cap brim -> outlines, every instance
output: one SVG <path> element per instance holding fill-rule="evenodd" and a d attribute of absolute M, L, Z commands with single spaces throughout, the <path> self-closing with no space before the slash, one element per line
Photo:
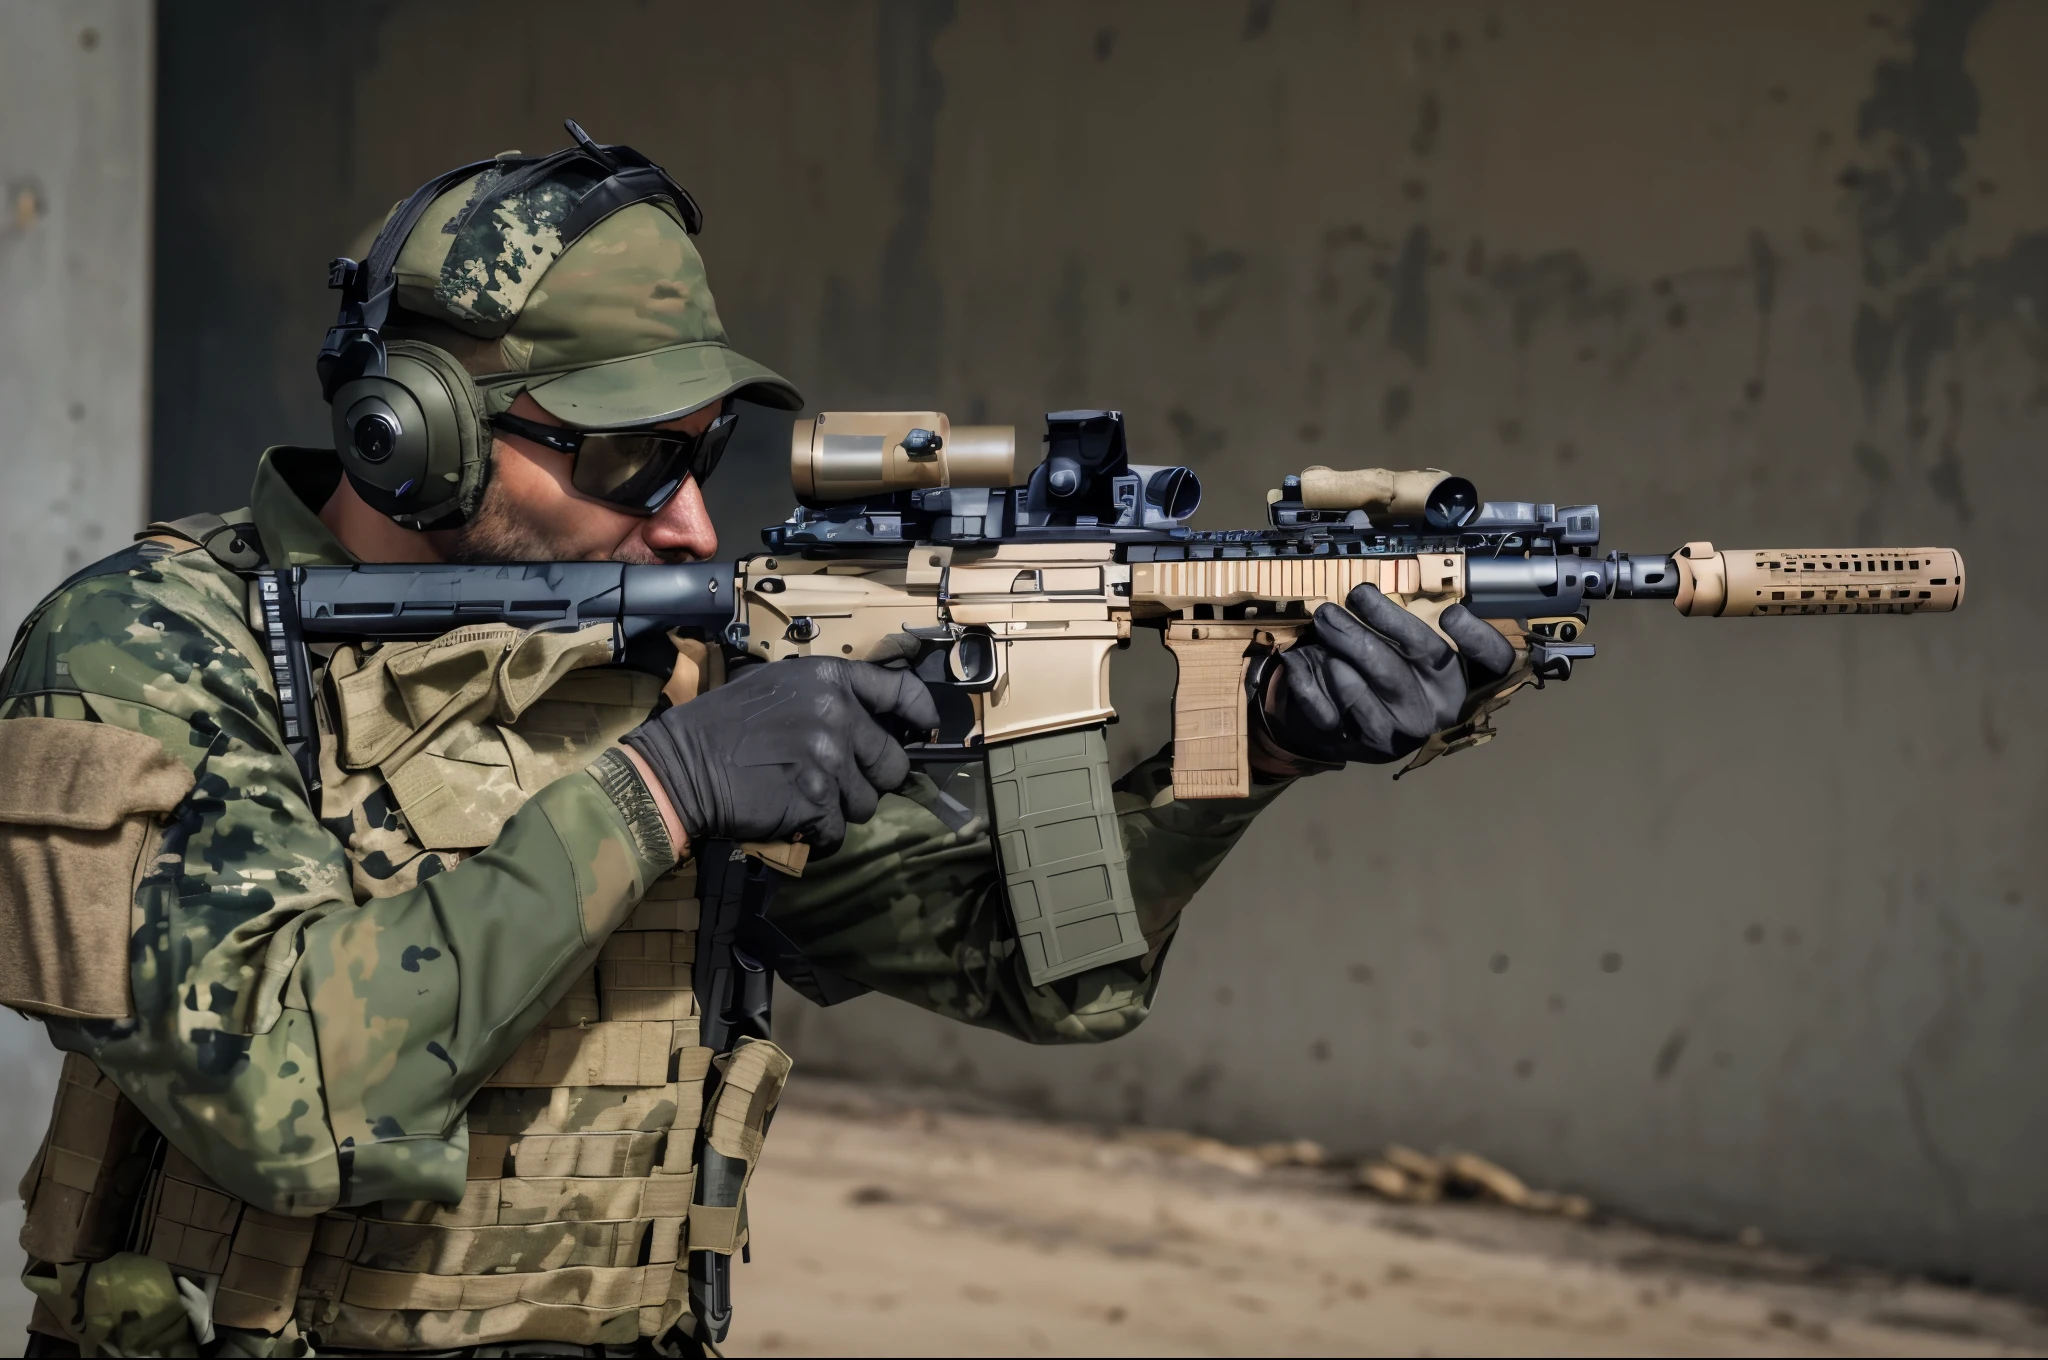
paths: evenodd
<path fill-rule="evenodd" d="M 784 410 L 798 410 L 805 404 L 801 395 L 786 379 L 718 342 L 708 341 L 675 346 L 534 380 L 524 389 L 552 416 L 578 428 L 597 430 L 636 426 L 678 418 L 729 395 Z"/>

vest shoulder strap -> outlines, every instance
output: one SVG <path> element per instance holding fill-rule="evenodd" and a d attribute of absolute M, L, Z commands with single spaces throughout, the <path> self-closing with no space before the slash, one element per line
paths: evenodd
<path fill-rule="evenodd" d="M 172 520 L 152 522 L 136 535 L 137 539 L 166 538 L 188 542 L 201 548 L 225 569 L 245 575 L 268 566 L 259 534 L 246 509 L 225 516 L 210 512 L 202 512 Z"/>

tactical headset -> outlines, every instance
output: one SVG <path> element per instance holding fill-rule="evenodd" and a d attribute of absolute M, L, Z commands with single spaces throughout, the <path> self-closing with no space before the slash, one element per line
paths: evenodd
<path fill-rule="evenodd" d="M 342 292 L 341 307 L 316 360 L 323 393 L 330 406 L 333 437 L 345 475 L 367 503 L 409 529 L 453 528 L 471 517 L 480 503 L 490 474 L 491 435 L 483 396 L 463 366 L 445 349 L 415 341 L 386 341 L 382 334 L 394 299 L 396 262 L 410 233 L 431 204 L 451 188 L 493 167 L 500 175 L 467 203 L 449 228 L 456 233 L 509 198 L 572 173 L 592 180 L 558 225 L 561 252 L 616 211 L 634 204 L 665 199 L 674 204 L 689 235 L 702 231 L 702 213 L 693 197 L 656 163 L 627 146 L 595 144 L 573 119 L 564 122 L 576 145 L 545 157 L 499 157 L 454 169 L 419 187 L 389 218 L 362 263 L 339 257 L 329 265 L 329 286 Z"/>

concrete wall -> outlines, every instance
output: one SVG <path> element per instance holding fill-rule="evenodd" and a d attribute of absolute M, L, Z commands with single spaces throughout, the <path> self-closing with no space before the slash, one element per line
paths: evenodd
<path fill-rule="evenodd" d="M 310 357 L 329 312 L 321 264 L 387 204 L 456 158 L 558 145 L 563 114 L 665 160 L 707 205 L 704 249 L 733 335 L 827 406 L 936 405 L 976 422 L 1089 403 L 1121 406 L 1148 461 L 1185 458 L 1209 484 L 1205 525 L 1257 522 L 1265 486 L 1305 462 L 1445 465 L 1499 497 L 1601 501 L 1613 546 L 1957 543 L 1974 569 L 1965 613 L 1937 619 L 1694 623 L 1647 604 L 1598 612 L 1599 661 L 1504 714 L 1502 740 L 1401 782 L 1362 768 L 1290 792 L 1193 905 L 1148 1026 L 1110 1049 L 1034 1052 L 872 999 L 791 1022 L 812 1066 L 938 1078 L 1023 1096 L 1064 1115 L 1190 1124 L 1235 1137 L 1308 1134 L 1341 1149 L 1452 1140 L 1634 1214 L 2048 1292 L 2048 1089 L 2038 1042 L 2048 1017 L 2038 542 L 2048 390 L 2048 103 L 2037 72 L 2048 9 L 2030 4 L 1505 2 L 946 4 L 559 5 L 168 5 L 163 25 L 155 507 L 233 504 L 262 444 L 322 435 Z M 731 546 L 784 502 L 774 458 L 715 487 Z M 1133 652 L 1124 750 L 1159 740 L 1160 663 Z"/>
<path fill-rule="evenodd" d="M 126 543 L 145 508 L 153 55 L 152 6 L 142 0 L 44 0 L 37 4 L 0 6 L 0 637 L 10 638 L 28 610 L 60 577 Z M 0 1279 L 17 1274 L 20 1209 L 10 1190 L 36 1148 L 59 1065 L 40 1029 L 8 1011 L 0 1014 L 0 1185 Z M 20 1336 L 27 1323 L 27 1294 L 0 1287 L 0 1347 Z"/>

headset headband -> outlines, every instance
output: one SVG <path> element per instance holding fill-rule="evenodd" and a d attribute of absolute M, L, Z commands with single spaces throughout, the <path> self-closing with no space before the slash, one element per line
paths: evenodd
<path fill-rule="evenodd" d="M 596 173 L 596 181 L 579 196 L 558 227 L 561 251 L 566 252 L 581 236 L 619 210 L 635 204 L 666 199 L 675 204 L 687 234 L 697 235 L 704 225 L 701 209 L 691 194 L 656 163 L 628 146 L 596 144 L 572 118 L 564 122 L 576 145 L 545 157 L 508 157 L 475 162 L 443 174 L 414 191 L 387 222 L 362 263 L 339 256 L 329 264 L 328 285 L 344 295 L 334 325 L 327 331 L 316 364 L 325 398 L 331 402 L 338 387 L 356 377 L 383 373 L 385 357 L 381 335 L 395 291 L 395 267 L 405 242 L 431 203 L 457 184 L 495 166 L 506 173 L 487 191 L 465 207 L 456 228 L 500 202 L 576 166 Z"/>

